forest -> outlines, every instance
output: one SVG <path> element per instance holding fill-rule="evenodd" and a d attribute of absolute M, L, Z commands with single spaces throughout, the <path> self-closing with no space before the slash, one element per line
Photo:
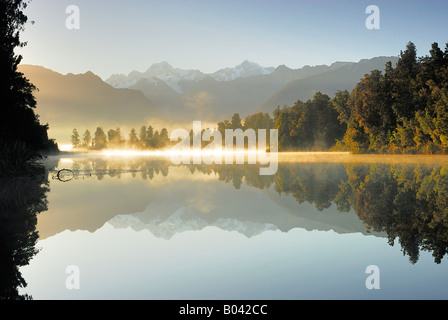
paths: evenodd
<path fill-rule="evenodd" d="M 337 91 L 333 97 L 317 92 L 312 99 L 305 102 L 298 101 L 292 106 L 279 107 L 274 111 L 273 126 L 279 130 L 279 150 L 326 150 L 349 151 L 355 153 L 386 153 L 401 154 L 405 153 L 444 154 L 448 151 L 448 44 L 443 52 L 435 42 L 427 56 L 417 58 L 415 45 L 409 41 L 405 51 L 401 52 L 395 68 L 390 62 L 386 64 L 384 73 L 378 70 L 373 70 L 357 83 L 352 91 Z"/>

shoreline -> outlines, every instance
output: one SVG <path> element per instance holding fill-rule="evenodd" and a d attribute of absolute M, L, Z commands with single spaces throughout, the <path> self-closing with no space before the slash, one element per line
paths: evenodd
<path fill-rule="evenodd" d="M 299 152 L 278 152 L 277 154 L 279 163 L 289 163 L 293 162 L 300 163 L 317 163 L 321 162 L 326 163 L 389 163 L 387 164 L 413 163 L 417 164 L 422 163 L 441 163 L 448 164 L 448 155 L 400 154 L 355 154 L 348 152 L 317 151 L 315 152 L 309 151 Z M 140 155 L 137 150 L 135 154 L 105 154 L 101 152 L 79 151 L 62 151 L 58 154 L 46 155 L 47 160 L 58 158 L 100 157 L 111 158 L 125 158 L 125 159 L 146 157 L 151 158 L 170 158 L 169 155 L 154 154 L 142 152 Z"/>

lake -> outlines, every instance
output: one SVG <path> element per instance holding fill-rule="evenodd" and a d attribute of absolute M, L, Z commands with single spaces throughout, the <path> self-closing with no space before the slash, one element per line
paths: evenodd
<path fill-rule="evenodd" d="M 364 299 L 448 299 L 448 272 L 446 255 L 448 246 L 448 156 L 361 156 L 325 153 L 285 154 L 281 157 L 275 175 L 260 175 L 258 165 L 173 165 L 167 158 L 146 156 L 111 156 L 76 154 L 49 157 L 45 162 L 46 172 L 41 178 L 18 178 L 2 182 L 2 226 L 3 296 L 19 296 L 37 299 L 231 299 L 235 300 Z"/>

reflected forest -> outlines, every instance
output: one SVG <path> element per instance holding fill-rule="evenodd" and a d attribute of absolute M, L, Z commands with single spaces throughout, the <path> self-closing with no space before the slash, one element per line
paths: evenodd
<path fill-rule="evenodd" d="M 280 195 L 292 196 L 299 204 L 307 202 L 323 213 L 332 206 L 336 206 L 338 211 L 342 214 L 353 210 L 365 226 L 367 231 L 386 233 L 391 246 L 397 243 L 401 246 L 403 254 L 408 256 L 412 264 L 418 262 L 420 250 L 431 252 L 435 263 L 439 264 L 447 252 L 448 246 L 448 166 L 431 164 L 387 164 L 377 163 L 373 164 L 333 163 L 280 163 L 277 174 L 269 176 L 259 175 L 259 166 L 249 165 L 191 165 L 185 166 L 192 174 L 199 173 L 216 176 L 219 181 L 232 184 L 235 189 L 240 189 L 243 183 L 250 187 L 261 189 L 273 188 Z M 117 159 L 89 158 L 74 160 L 71 170 L 64 175 L 58 175 L 54 170 L 52 178 L 68 182 L 74 179 L 95 179 L 102 180 L 105 176 L 120 179 L 124 173 L 138 179 L 151 180 L 156 176 L 167 177 L 173 165 L 167 160 L 161 160 L 140 158 L 132 160 L 121 161 Z M 300 215 L 300 209 L 297 205 L 297 214 Z"/>
<path fill-rule="evenodd" d="M 19 268 L 23 266 L 28 265 L 30 261 L 38 252 L 36 245 L 39 236 L 36 229 L 37 221 L 37 215 L 47 210 L 47 194 L 49 190 L 48 178 L 48 174 L 42 166 L 40 174 L 36 174 L 32 176 L 26 176 L 10 178 L 0 178 L 0 292 L 0 300 L 16 300 L 31 299 L 32 297 L 26 294 L 23 295 L 19 294 L 19 289 L 27 287 L 27 283 L 20 273 Z"/>

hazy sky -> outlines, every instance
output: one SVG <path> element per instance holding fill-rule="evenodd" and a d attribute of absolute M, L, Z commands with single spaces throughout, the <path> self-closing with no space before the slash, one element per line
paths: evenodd
<path fill-rule="evenodd" d="M 330 64 L 336 61 L 356 61 L 377 56 L 397 56 L 409 40 L 416 44 L 419 57 L 428 54 L 431 44 L 436 41 L 443 50 L 448 39 L 448 1 L 417 1 L 403 0 L 375 1 L 353 0 L 348 1 L 256 0 L 147 0 L 74 0 L 70 1 L 52 0 L 33 0 L 25 12 L 36 23 L 27 25 L 21 39 L 28 41 L 28 46 L 19 51 L 24 57 L 23 63 L 40 65 L 62 73 L 83 73 L 90 70 L 105 79 L 114 73 L 128 73 L 134 70 L 145 71 L 151 64 L 166 61 L 175 67 L 213 72 L 221 68 L 234 66 L 247 59 L 265 66 L 277 66 L 283 64 L 291 68 L 297 68 L 307 65 Z M 66 7 L 74 4 L 80 9 L 80 27 L 77 31 L 66 28 Z M 366 29 L 365 22 L 369 15 L 365 12 L 368 5 L 377 5 L 380 10 L 380 30 Z"/>

